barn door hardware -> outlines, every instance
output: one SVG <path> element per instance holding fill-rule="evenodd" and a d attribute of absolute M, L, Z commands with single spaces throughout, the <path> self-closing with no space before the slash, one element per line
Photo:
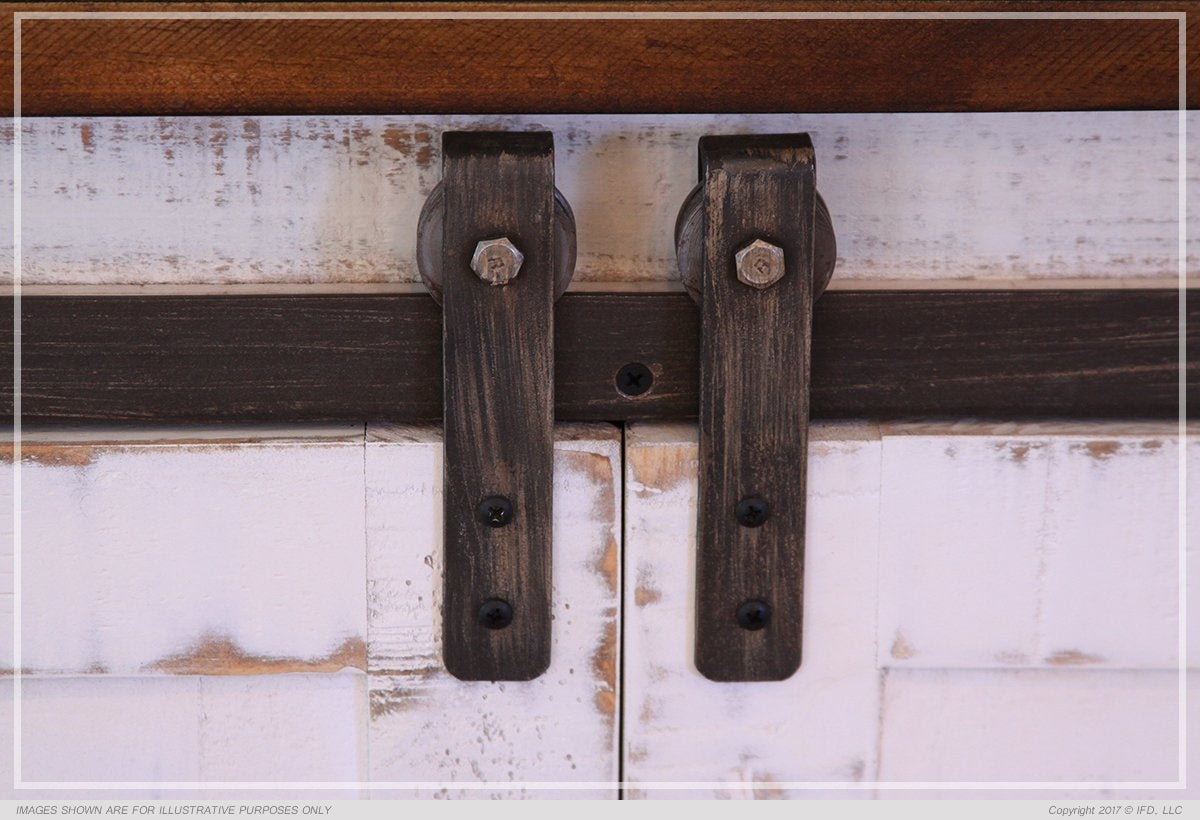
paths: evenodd
<path fill-rule="evenodd" d="M 815 154 L 808 134 L 705 137 L 699 142 L 700 183 L 682 207 L 676 230 L 677 255 L 684 284 L 700 306 L 700 444 L 695 662 L 702 675 L 717 681 L 783 680 L 796 672 L 801 659 L 803 566 L 813 302 L 831 277 L 837 250 L 828 212 L 815 190 Z"/>
<path fill-rule="evenodd" d="M 553 141 L 551 133 L 446 132 L 443 136 L 443 178 L 427 201 L 419 221 L 418 258 L 421 275 L 442 306 L 444 400 L 444 555 L 443 656 L 448 671 L 463 680 L 530 680 L 544 672 L 550 661 L 551 530 L 553 399 L 553 303 L 570 281 L 575 255 L 574 224 L 570 209 L 554 187 Z"/>

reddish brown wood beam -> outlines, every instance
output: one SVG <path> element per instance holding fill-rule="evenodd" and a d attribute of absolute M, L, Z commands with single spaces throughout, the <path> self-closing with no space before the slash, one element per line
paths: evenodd
<path fill-rule="evenodd" d="M 696 113 L 1166 109 L 1178 106 L 1178 21 L 1173 19 L 922 19 L 688 20 L 537 20 L 529 19 L 379 20 L 239 20 L 24 19 L 21 24 L 22 113 L 29 116 L 144 115 L 471 113 L 529 112 Z M 12 11 L 164 10 L 417 11 L 673 10 L 778 11 L 1197 11 L 1197 3 L 846 3 L 619 4 L 208 4 L 7 4 L 0 7 L 0 72 L 12 76 Z M 1199 65 L 1200 28 L 1189 22 L 1189 74 Z M 11 112 L 13 90 L 4 82 L 0 105 Z M 1200 99 L 1199 75 L 1190 87 L 1189 106 Z"/>

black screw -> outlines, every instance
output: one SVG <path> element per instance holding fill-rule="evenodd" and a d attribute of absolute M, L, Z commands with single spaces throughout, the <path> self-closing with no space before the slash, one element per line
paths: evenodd
<path fill-rule="evenodd" d="M 512 520 L 514 511 L 512 502 L 501 496 L 489 496 L 481 501 L 477 509 L 477 520 L 484 525 L 495 528 L 506 526 Z"/>
<path fill-rule="evenodd" d="M 488 599 L 481 604 L 478 614 L 478 619 L 481 626 L 494 630 L 502 629 L 510 625 L 513 619 L 513 609 L 509 603 L 500 599 Z"/>
<path fill-rule="evenodd" d="M 750 600 L 741 604 L 736 611 L 736 621 L 741 628 L 750 631 L 760 630 L 767 626 L 770 620 L 770 608 L 768 604 L 759 600 Z"/>
<path fill-rule="evenodd" d="M 634 362 L 625 365 L 619 370 L 616 376 L 616 386 L 619 392 L 627 396 L 639 396 L 649 391 L 653 383 L 653 374 L 647 366 L 638 362 Z"/>
<path fill-rule="evenodd" d="M 749 496 L 738 502 L 735 510 L 736 518 L 741 525 L 748 527 L 757 527 L 765 523 L 770 516 L 770 507 L 767 501 L 757 496 Z"/>

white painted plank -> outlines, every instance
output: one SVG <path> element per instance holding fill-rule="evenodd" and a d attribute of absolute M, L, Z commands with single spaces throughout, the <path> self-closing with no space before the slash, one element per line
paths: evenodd
<path fill-rule="evenodd" d="M 1178 771 L 1177 676 L 1170 672 L 1061 669 L 1053 670 L 890 670 L 886 671 L 888 713 L 885 717 L 883 767 L 891 782 L 922 780 L 937 772 L 948 778 L 960 776 L 997 784 L 1009 775 L 1031 775 L 1032 782 L 1087 773 L 1090 782 L 1100 783 L 1096 776 L 1115 773 L 1119 781 L 1146 774 L 1173 783 Z M 1187 787 L 1063 789 L 1001 787 L 930 790 L 879 789 L 879 799 L 1059 800 L 1195 800 L 1200 793 L 1200 758 L 1188 752 Z M 1200 672 L 1187 672 L 1186 736 L 1189 751 L 1200 745 Z M 974 737 L 948 722 L 957 717 L 976 729 Z M 1028 714 L 1029 705 L 1042 703 L 1050 707 L 1046 716 Z M 918 713 L 931 708 L 946 724 Z M 942 687 L 940 698 L 932 689 Z"/>
<path fill-rule="evenodd" d="M 201 716 L 201 738 L 200 779 L 205 782 L 365 782 L 367 771 L 367 680 L 363 670 L 347 669 L 337 673 L 260 675 L 247 677 L 198 676 Z M 361 792 L 349 791 L 347 797 L 359 796 Z"/>
<path fill-rule="evenodd" d="M 908 668 L 1097 666 L 1112 668 L 1170 669 L 1177 667 L 1179 576 L 1178 484 L 1179 446 L 1175 424 L 1131 426 L 1099 423 L 1082 433 L 1078 424 L 976 430 L 973 434 L 945 435 L 956 428 L 888 426 L 883 431 L 883 489 L 880 519 L 879 665 Z M 1200 446 L 1192 442 L 1188 456 L 1194 470 L 1200 466 Z"/>
<path fill-rule="evenodd" d="M 353 789 L 316 791 L 294 788 L 254 789 L 173 789 L 168 783 L 247 783 L 361 782 L 366 778 L 366 675 L 357 669 L 338 674 L 280 675 L 217 678 L 196 676 L 149 677 L 90 676 L 86 677 L 24 678 L 22 688 L 22 777 L 27 786 L 18 792 L 13 789 L 13 689 L 11 679 L 0 684 L 0 795 L 5 798 L 110 799 L 141 797 L 176 799 L 235 799 L 285 797 L 292 799 L 355 798 L 362 793 Z M 62 789 L 71 783 L 87 787 Z M 39 788 L 36 783 L 56 784 Z"/>
<path fill-rule="evenodd" d="M 627 434 L 625 689 L 625 778 L 632 782 L 721 782 L 723 787 L 709 791 L 631 790 L 632 797 L 809 797 L 813 794 L 772 785 L 789 781 L 862 781 L 874 778 L 878 735 L 879 675 L 874 658 L 879 442 L 872 426 L 816 425 L 811 434 L 804 620 L 804 658 L 799 673 L 780 683 L 714 683 L 702 677 L 693 666 L 694 561 L 696 530 L 696 431 L 694 425 L 634 424 Z M 863 797 L 871 792 L 844 791 L 823 796 Z"/>
<path fill-rule="evenodd" d="M 1093 670 L 892 670 L 886 676 L 881 735 L 880 779 L 884 781 L 1017 782 L 1175 782 L 1178 771 L 1178 677 L 1171 672 Z M 1159 798 L 1173 796 L 1164 789 Z"/>
<path fill-rule="evenodd" d="M 835 284 L 869 280 L 1156 279 L 1177 276 L 1178 138 L 1175 112 L 1050 112 L 1042 113 L 920 114 L 346 117 L 194 117 L 33 119 L 23 121 L 23 282 L 27 284 L 376 283 L 416 282 L 415 233 L 418 211 L 440 174 L 440 132 L 460 128 L 547 128 L 555 132 L 557 180 L 577 216 L 580 248 L 575 284 L 674 281 L 673 226 L 677 211 L 696 178 L 696 141 L 703 134 L 807 130 L 815 140 L 821 189 L 833 215 L 840 255 Z M 0 196 L 1 260 L 11 259 L 11 196 Z M 11 168 L 12 125 L 0 133 L 0 164 Z M 1189 264 L 1196 263 L 1200 230 L 1189 231 Z M 1188 183 L 1199 179 L 1197 152 L 1190 152 Z"/>
<path fill-rule="evenodd" d="M 122 435 L 93 431 L 88 436 L 26 436 L 22 443 L 23 667 L 37 674 L 246 674 L 315 671 L 365 666 L 366 608 L 363 428 L 359 425 L 284 435 L 276 431 L 224 431 L 224 439 L 202 430 Z M 11 627 L 0 638 L 4 665 L 12 667 Z M 0 509 L 12 508 L 11 487 L 5 487 Z M 11 607 L 11 578 L 3 596 Z"/>
<path fill-rule="evenodd" d="M 1042 521 L 1048 450 L 1019 440 L 1010 447 L 1008 439 L 927 437 L 893 437 L 884 440 L 880 543 L 879 638 L 880 665 L 917 662 L 930 656 L 927 646 L 934 634 L 943 651 L 927 662 L 939 667 L 947 654 L 960 664 L 985 666 L 997 663 L 996 655 L 1027 657 L 1036 634 L 1038 529 Z M 952 517 L 960 525 L 951 531 L 945 522 Z"/>
<path fill-rule="evenodd" d="M 446 781 L 496 782 L 494 789 L 444 789 L 431 794 L 440 797 L 547 797 L 547 792 L 506 788 L 505 781 L 563 781 L 614 782 L 617 778 L 617 715 L 621 513 L 620 488 L 621 443 L 619 429 L 608 425 L 560 425 L 556 431 L 554 466 L 553 623 L 551 663 L 546 673 L 532 682 L 462 682 L 446 673 L 441 658 L 442 444 L 436 430 L 371 426 L 367 446 L 367 485 L 370 718 L 370 778 L 377 784 Z M 374 797 L 431 796 L 429 791 L 380 787 Z M 567 792 L 559 796 L 615 797 L 615 788 Z"/>
<path fill-rule="evenodd" d="M 561 427 L 555 449 L 555 644 L 550 672 L 530 684 L 464 684 L 445 673 L 440 661 L 440 439 L 434 429 L 376 428 L 366 454 L 362 426 L 308 430 L 69 432 L 23 437 L 23 587 L 25 680 L 27 779 L 158 781 L 419 781 L 468 779 L 616 781 L 620 554 L 620 432 L 610 425 Z M 141 698 L 178 722 L 127 720 Z M 369 582 L 372 686 L 361 673 L 327 674 L 345 666 L 366 667 Z M 145 753 L 124 750 L 138 744 L 139 732 L 164 733 Z M 89 734 L 86 744 L 71 746 L 71 728 Z M 471 795 L 517 794 L 503 786 Z M 107 760 L 102 751 L 111 745 L 122 750 Z"/>
<path fill-rule="evenodd" d="M 797 676 L 780 684 L 713 684 L 698 676 L 691 659 L 694 582 L 696 455 L 694 426 L 634 425 L 627 442 L 626 777 L 634 781 L 726 781 L 722 796 L 773 796 L 784 781 L 1174 781 L 1177 770 L 1178 677 L 1176 671 L 1178 576 L 1177 426 L 1154 423 L 1057 423 L 1031 424 L 968 423 L 883 425 L 875 442 L 841 442 L 838 428 L 815 427 L 810 462 L 804 661 Z M 855 779 L 829 764 L 856 742 L 864 762 Z M 878 796 L 1022 796 L 993 789 L 984 791 L 880 792 Z M 1073 794 L 1174 797 L 1172 790 L 1103 792 L 1098 789 Z M 1193 472 L 1200 464 L 1200 445 L 1192 443 L 1187 456 Z M 1045 790 L 1026 794 L 1062 798 L 1071 792 Z M 680 796 L 676 791 L 634 792 L 638 796 Z M 821 793 L 797 788 L 786 797 Z M 1193 548 L 1200 528 L 1190 523 Z"/>
<path fill-rule="evenodd" d="M 188 429 L 32 432 L 22 437 L 24 669 L 23 776 L 30 781 L 144 782 L 233 780 L 358 781 L 365 779 L 365 675 L 277 674 L 365 666 L 365 605 L 362 425 L 306 429 Z M 4 452 L 3 521 L 5 525 L 3 664 L 12 667 L 12 445 Z M 21 791 L 21 796 L 187 797 L 244 796 L 245 792 L 153 790 Z M 11 687 L 5 682 L 3 737 L 12 740 Z M 12 742 L 0 743 L 0 757 L 11 770 Z M 278 791 L 257 794 L 317 798 L 315 792 Z M 2 792 L 13 796 L 9 777 Z"/>
<path fill-rule="evenodd" d="M 64 678 L 22 681 L 22 776 L 28 782 L 92 782 L 199 781 L 201 753 L 199 678 L 189 676 L 164 679 L 92 678 Z"/>

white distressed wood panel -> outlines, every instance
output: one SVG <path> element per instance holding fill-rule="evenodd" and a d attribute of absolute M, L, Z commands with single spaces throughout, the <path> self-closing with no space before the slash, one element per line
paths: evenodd
<path fill-rule="evenodd" d="M 1113 774 L 1110 788 L 1074 790 L 987 787 L 954 790 L 880 789 L 876 796 L 886 800 L 940 797 L 976 800 L 1093 800 L 1098 799 L 1195 800 L 1200 793 L 1200 766 L 1193 751 L 1200 746 L 1200 672 L 1187 672 L 1186 738 L 1189 762 L 1186 789 L 1116 787 L 1141 774 L 1174 783 L 1178 772 L 1177 674 L 1161 671 L 1052 669 L 1034 670 L 885 670 L 886 699 L 891 720 L 883 729 L 882 768 L 891 782 L 922 780 L 932 771 L 968 784 L 998 783 L 1008 775 L 1032 775 L 1024 782 L 1042 782 L 1058 773 L 1088 771 L 1091 783 Z M 1054 705 L 1041 721 L 1030 721 L 1026 710 L 1035 697 Z M 973 737 L 962 727 L 949 724 L 957 716 L 976 728 Z M 919 715 L 932 708 L 942 721 Z M 927 763 L 921 772 L 914 771 L 923 759 Z"/>
<path fill-rule="evenodd" d="M 673 226 L 679 206 L 696 179 L 696 139 L 710 133 L 809 131 L 817 147 L 820 187 L 833 215 L 840 255 L 834 287 L 886 280 L 1106 279 L 1121 282 L 1174 278 L 1178 272 L 1178 118 L 1175 112 L 1051 112 L 1043 113 L 758 115 L 339 117 L 194 117 L 33 119 L 22 121 L 23 284 L 417 283 L 414 252 L 417 214 L 440 174 L 440 133 L 460 128 L 549 129 L 555 132 L 557 180 L 577 215 L 579 256 L 575 284 L 675 281 Z M 11 178 L 7 196 L 0 196 L 0 229 L 11 243 Z M 11 168 L 13 126 L 0 130 L 0 167 Z M 1188 244 L 1189 265 L 1195 263 L 1200 231 L 1193 229 Z M 1191 189 L 1200 175 L 1194 150 L 1186 171 Z M 10 247 L 0 247 L 0 259 L 10 275 Z"/>
<path fill-rule="evenodd" d="M 880 779 L 885 781 L 1014 782 L 1175 782 L 1178 775 L 1178 679 L 1175 673 L 1159 671 L 1009 670 L 892 670 L 886 675 L 881 733 Z M 1165 789 L 1158 799 L 1174 796 Z"/>
<path fill-rule="evenodd" d="M 249 677 L 199 676 L 202 750 L 200 773 L 202 782 L 337 782 L 360 783 L 366 780 L 368 750 L 367 719 L 367 677 L 362 670 L 348 668 L 335 673 L 261 675 Z M 364 792 L 352 791 L 346 797 L 365 796 Z"/>
<path fill-rule="evenodd" d="M 615 783 L 618 771 L 617 735 L 621 509 L 621 437 L 618 428 L 608 425 L 560 425 L 556 431 L 554 454 L 553 632 L 550 668 L 533 682 L 463 682 L 444 670 L 441 653 L 442 448 L 440 431 L 378 425 L 369 427 L 366 462 L 369 590 L 370 776 L 374 783 L 494 782 L 494 788 L 470 789 L 379 788 L 374 796 L 495 797 L 615 797 L 615 787 L 561 793 L 508 788 L 505 781 Z"/>
<path fill-rule="evenodd" d="M 178 790 L 165 787 L 165 783 L 248 783 L 363 782 L 366 771 L 366 675 L 360 669 L 334 674 L 265 675 L 240 677 L 179 676 L 171 677 L 25 677 L 22 687 L 22 778 L 31 788 L 13 789 L 13 687 L 10 679 L 0 685 L 0 794 L 5 798 L 76 799 L 80 798 L 255 799 L 278 796 L 294 799 L 353 798 L 363 794 L 355 789 L 316 791 L 284 788 L 245 790 L 224 788 Z M 108 784 L 109 788 L 57 789 L 31 786 L 38 782 L 60 784 Z"/>
<path fill-rule="evenodd" d="M 74 436 L 26 434 L 22 449 L 23 669 L 36 674 L 248 674 L 365 668 L 366 607 L 363 426 L 355 425 L 299 431 L 184 431 L 132 434 L 91 431 Z M 12 668 L 11 621 L 0 637 L 4 665 Z M 8 485 L 0 509 L 13 508 Z M 11 610 L 11 584 L 2 590 Z"/>
<path fill-rule="evenodd" d="M 876 539 L 880 445 L 873 425 L 815 425 L 810 436 L 809 506 L 803 663 L 797 675 L 781 683 L 714 683 L 700 676 L 693 664 L 697 449 L 695 425 L 633 424 L 626 436 L 625 714 L 624 719 L 625 779 L 630 782 L 720 782 L 722 788 L 684 790 L 630 789 L 631 797 L 813 797 L 813 793 L 773 785 L 790 781 L 845 782 L 872 780 L 876 769 L 879 716 L 879 673 L 874 660 Z M 822 794 L 826 797 L 864 797 L 870 792 L 850 791 Z"/>
<path fill-rule="evenodd" d="M 364 433 L 362 425 L 301 428 L 28 431 L 22 438 L 23 777 L 28 781 L 160 783 L 164 781 L 362 782 L 366 776 Z M 20 797 L 60 798 L 70 796 L 205 798 L 282 795 L 294 798 L 355 797 L 359 791 L 182 791 L 157 788 L 76 791 L 22 790 Z M 5 445 L 0 524 L 4 524 L 2 662 L 12 674 L 13 447 Z M 4 681 L 0 719 L 0 769 L 12 770 L 12 686 Z M 16 797 L 8 776 L 0 794 Z"/>
<path fill-rule="evenodd" d="M 1075 424 L 1062 423 L 1003 427 L 885 426 L 880 524 L 879 663 L 884 667 L 919 668 L 1092 667 L 1172 670 L 1178 665 L 1179 537 L 1179 446 L 1177 425 Z M 1200 468 L 1200 447 L 1193 443 L 1188 455 L 1193 470 Z"/>
<path fill-rule="evenodd" d="M 555 455 L 555 650 L 548 675 L 528 684 L 464 684 L 445 674 L 440 658 L 441 443 L 437 430 L 382 427 L 373 430 L 369 447 L 361 425 L 297 430 L 275 429 L 28 433 L 22 438 L 24 775 L 27 780 L 158 782 L 449 781 L 466 779 L 611 782 L 616 781 L 620 556 L 620 432 L 610 425 L 566 426 L 558 431 Z M 13 470 L 10 446 L 0 509 L 11 509 Z M 113 795 L 212 796 L 223 793 L 120 790 Z M 503 786 L 478 792 L 455 791 L 479 797 L 513 792 Z M 11 764 L 11 744 L 0 743 L 0 764 Z M 1 637 L 11 664 L 11 619 Z M 366 678 L 369 609 L 371 685 Z"/>
<path fill-rule="evenodd" d="M 691 794 L 735 796 L 811 796 L 819 792 L 773 788 L 773 783 L 847 781 L 1175 781 L 1179 706 L 1176 664 L 1179 551 L 1177 426 L 1153 423 L 944 424 L 883 425 L 877 439 L 856 440 L 838 427 L 815 426 L 810 457 L 804 661 L 797 676 L 778 684 L 714 684 L 701 677 L 692 664 L 696 469 L 695 427 L 688 425 L 634 425 L 627 438 L 625 708 L 626 778 L 633 781 L 726 782 L 730 787 Z M 1200 490 L 1189 487 L 1189 549 L 1200 543 Z M 1186 456 L 1190 471 L 1200 470 L 1200 448 L 1191 430 Z M 835 765 L 852 748 L 863 765 L 849 770 Z M 1172 798 L 1174 791 L 1123 790 L 1119 794 Z M 961 796 L 1021 796 L 989 790 L 937 794 Z M 678 796 L 678 791 L 634 791 L 638 797 Z M 921 795 L 889 790 L 877 796 Z"/>
<path fill-rule="evenodd" d="M 25 781 L 100 782 L 199 781 L 201 772 L 200 685 L 198 677 L 184 676 L 170 679 L 87 678 L 29 679 L 22 682 L 22 774 Z M 12 732 L 10 723 L 4 733 Z"/>

